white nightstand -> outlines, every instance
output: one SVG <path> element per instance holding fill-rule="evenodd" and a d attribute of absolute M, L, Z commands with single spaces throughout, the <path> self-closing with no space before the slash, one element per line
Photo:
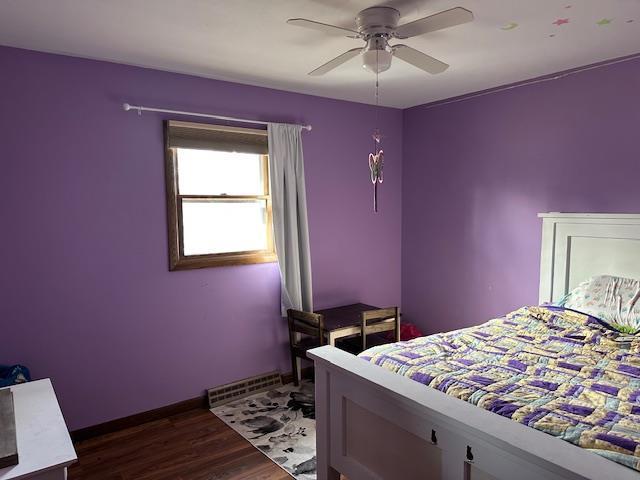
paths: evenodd
<path fill-rule="evenodd" d="M 36 381 L 9 387 L 13 391 L 16 422 L 16 430 L 19 464 L 14 466 L 0 469 L 0 480 L 19 479 L 26 478 L 34 480 L 65 480 L 67 467 L 77 460 L 76 454 L 50 380 L 44 379 Z"/>

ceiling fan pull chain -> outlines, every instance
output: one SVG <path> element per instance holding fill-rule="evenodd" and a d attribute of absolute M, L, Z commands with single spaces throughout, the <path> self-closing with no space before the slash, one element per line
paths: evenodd
<path fill-rule="evenodd" d="M 378 183 L 382 183 L 383 153 L 380 147 L 381 139 L 382 138 L 378 124 L 379 116 L 378 112 L 379 108 L 379 75 L 377 62 L 378 60 L 376 51 L 375 105 L 374 122 L 375 125 L 372 137 L 374 141 L 374 146 L 373 153 L 369 155 L 369 165 L 371 172 L 371 178 L 374 190 L 373 193 L 373 209 L 374 213 L 378 213 Z"/>

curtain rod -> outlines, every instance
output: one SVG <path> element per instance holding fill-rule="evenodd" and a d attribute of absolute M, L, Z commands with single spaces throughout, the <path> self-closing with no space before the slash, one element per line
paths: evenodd
<path fill-rule="evenodd" d="M 122 107 L 124 111 L 136 110 L 140 115 L 142 111 L 156 112 L 161 113 L 166 113 L 189 116 L 211 118 L 221 120 L 237 122 L 258 124 L 263 125 L 267 125 L 271 122 L 245 119 L 240 118 L 201 113 L 163 109 L 148 107 L 131 105 L 128 103 L 124 103 Z M 310 125 L 299 125 L 303 130 L 312 131 L 312 126 Z"/>

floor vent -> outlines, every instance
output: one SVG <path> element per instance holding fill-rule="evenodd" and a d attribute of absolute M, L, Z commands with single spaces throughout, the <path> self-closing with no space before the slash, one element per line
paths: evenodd
<path fill-rule="evenodd" d="M 281 374 L 277 371 L 268 373 L 249 378 L 210 389 L 208 391 L 209 406 L 211 408 L 239 399 L 252 395 L 259 392 L 268 390 L 282 386 Z"/>

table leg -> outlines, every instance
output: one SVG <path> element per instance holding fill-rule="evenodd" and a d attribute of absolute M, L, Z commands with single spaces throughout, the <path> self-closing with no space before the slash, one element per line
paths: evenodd
<path fill-rule="evenodd" d="M 34 480 L 66 480 L 67 476 L 67 468 L 61 468 L 59 469 L 51 470 L 37 474 L 30 478 Z"/>
<path fill-rule="evenodd" d="M 296 360 L 295 365 L 296 365 L 294 373 L 296 380 L 296 385 L 303 380 L 302 375 L 302 362 L 300 358 L 296 358 Z"/>

